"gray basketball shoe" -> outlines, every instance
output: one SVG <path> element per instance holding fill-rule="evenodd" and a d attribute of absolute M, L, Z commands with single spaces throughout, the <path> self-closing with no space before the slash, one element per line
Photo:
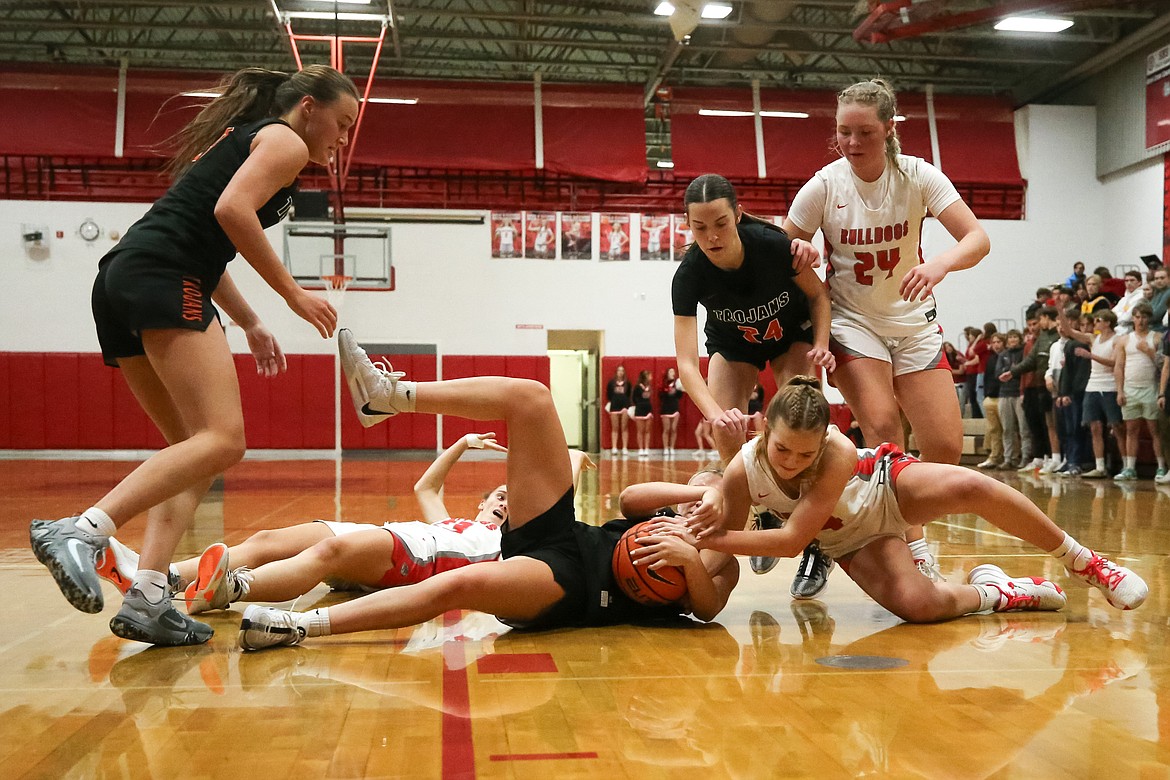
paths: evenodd
<path fill-rule="evenodd" d="M 110 621 L 110 630 L 116 635 L 125 639 L 163 646 L 197 645 L 207 642 L 214 633 L 211 626 L 194 620 L 176 610 L 172 605 L 170 594 L 157 604 L 151 604 L 136 587 L 131 587 L 127 592 L 120 610 Z"/>
<path fill-rule="evenodd" d="M 31 547 L 37 559 L 48 568 L 65 598 L 78 610 L 93 614 L 103 610 L 104 601 L 96 568 L 96 560 L 99 552 L 105 548 L 107 537 L 88 535 L 75 526 L 76 517 L 56 521 L 32 520 L 29 532 Z"/>

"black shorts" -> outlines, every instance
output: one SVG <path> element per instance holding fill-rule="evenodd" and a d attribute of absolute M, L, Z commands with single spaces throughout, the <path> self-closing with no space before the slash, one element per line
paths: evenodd
<path fill-rule="evenodd" d="M 715 335 L 708 334 L 706 345 L 708 355 L 720 354 L 728 362 L 746 363 L 752 365 L 758 370 L 762 370 L 773 360 L 787 353 L 793 344 L 798 342 L 813 344 L 813 330 L 811 320 L 802 319 L 798 327 L 785 329 L 780 339 L 763 341 L 757 344 L 736 336 L 719 334 Z"/>
<path fill-rule="evenodd" d="M 625 623 L 679 614 L 679 607 L 647 607 L 633 602 L 619 590 L 612 576 L 611 559 L 618 540 L 624 531 L 639 521 L 619 519 L 598 527 L 578 522 L 575 518 L 574 495 L 571 489 L 548 510 L 514 530 L 505 526 L 501 541 L 501 558 L 522 556 L 538 560 L 549 566 L 557 583 L 565 592 L 564 597 L 534 620 L 521 624 L 509 623 L 522 628 L 543 630 L 561 627 Z"/>
<path fill-rule="evenodd" d="M 143 330 L 177 328 L 204 331 L 219 317 L 211 298 L 220 278 L 209 279 L 170 267 L 156 256 L 130 251 L 110 252 L 101 260 L 91 296 L 91 306 L 104 361 L 107 365 L 118 367 L 117 359 L 145 355 L 145 350 L 141 338 Z"/>
<path fill-rule="evenodd" d="M 549 566 L 557 583 L 565 592 L 565 596 L 533 621 L 523 624 L 524 628 L 549 628 L 568 625 L 578 625 L 584 622 L 586 582 L 577 541 L 572 527 L 576 524 L 573 490 L 571 489 L 549 509 L 518 528 L 512 529 L 505 523 L 501 540 L 501 559 L 522 556 L 536 559 Z"/>

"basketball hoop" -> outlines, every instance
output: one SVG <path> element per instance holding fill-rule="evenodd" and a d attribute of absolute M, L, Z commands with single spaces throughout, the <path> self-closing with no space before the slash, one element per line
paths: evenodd
<path fill-rule="evenodd" d="M 321 279 L 325 290 L 326 298 L 336 311 L 340 313 L 343 305 L 345 294 L 353 280 L 352 276 L 337 274 L 331 274 L 327 275 L 322 275 Z"/>

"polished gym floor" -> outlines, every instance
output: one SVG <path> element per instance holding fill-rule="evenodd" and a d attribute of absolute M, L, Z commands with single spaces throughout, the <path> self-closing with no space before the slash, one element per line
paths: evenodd
<path fill-rule="evenodd" d="M 111 636 L 106 625 L 120 601 L 109 585 L 102 615 L 85 615 L 71 608 L 27 546 L 28 522 L 80 512 L 136 464 L 34 460 L 0 464 L 0 569 L 6 629 L 0 637 L 0 775 L 6 778 L 355 777 L 450 778 L 834 778 L 843 777 L 1004 778 L 1170 778 L 1170 487 L 1002 475 L 1079 539 L 1139 572 L 1151 586 L 1147 604 L 1129 613 L 1111 608 L 1099 592 L 1075 586 L 1055 562 L 971 515 L 942 517 L 927 530 L 946 577 L 959 581 L 976 562 L 995 562 L 1011 574 L 1049 576 L 1068 589 L 1065 612 L 979 615 L 936 625 L 905 625 L 870 600 L 837 568 L 822 599 L 797 603 L 788 596 L 795 560 L 757 577 L 743 564 L 741 582 L 716 623 L 518 633 L 479 613 L 452 613 L 423 627 L 309 640 L 304 646 L 245 654 L 236 648 L 239 610 L 208 615 L 217 633 L 207 646 L 177 649 L 151 648 Z M 344 459 L 335 461 L 247 461 L 230 470 L 205 501 L 178 554 L 192 556 L 213 541 L 239 542 L 255 531 L 320 518 L 374 522 L 417 519 L 411 488 L 425 462 Z M 619 492 L 628 483 L 659 479 L 685 481 L 696 463 L 605 459 L 582 479 L 579 516 L 595 524 L 615 516 Z M 501 459 L 457 464 L 447 484 L 446 503 L 454 514 L 472 513 L 481 493 L 504 480 Z M 297 609 L 347 598 L 320 587 L 296 602 Z M 127 526 L 124 542 L 141 543 L 140 519 Z"/>

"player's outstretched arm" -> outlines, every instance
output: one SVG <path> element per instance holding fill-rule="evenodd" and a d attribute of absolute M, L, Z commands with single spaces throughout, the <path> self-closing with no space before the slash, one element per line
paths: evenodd
<path fill-rule="evenodd" d="M 415 484 L 414 493 L 422 512 L 423 520 L 428 523 L 440 522 L 451 517 L 442 499 L 442 490 L 449 471 L 468 449 L 490 449 L 506 453 L 506 449 L 496 442 L 494 432 L 480 434 L 472 433 L 461 438 L 439 455 Z"/>

